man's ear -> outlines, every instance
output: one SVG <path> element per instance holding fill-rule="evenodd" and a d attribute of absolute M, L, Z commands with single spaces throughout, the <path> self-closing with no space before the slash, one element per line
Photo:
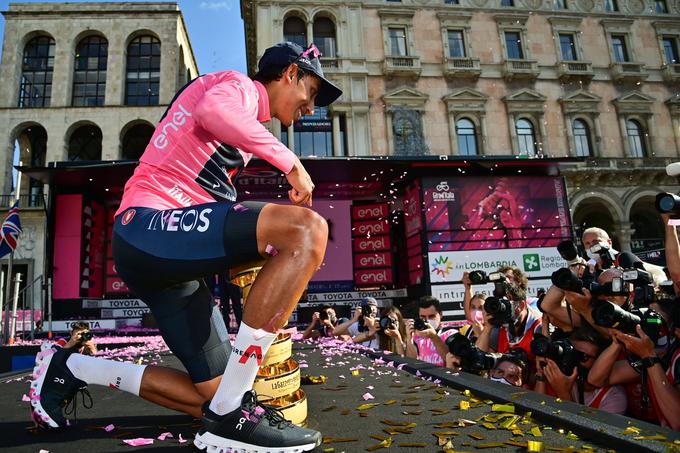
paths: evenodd
<path fill-rule="evenodd" d="M 287 67 L 285 74 L 286 81 L 292 83 L 295 78 L 296 77 L 298 72 L 298 68 L 297 64 L 292 64 Z"/>

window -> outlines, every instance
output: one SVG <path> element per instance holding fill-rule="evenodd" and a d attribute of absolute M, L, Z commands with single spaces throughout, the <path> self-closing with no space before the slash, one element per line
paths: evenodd
<path fill-rule="evenodd" d="M 96 125 L 84 125 L 76 129 L 72 134 L 69 141 L 68 155 L 69 161 L 94 160 L 100 160 L 102 149 L 102 132 Z"/>
<path fill-rule="evenodd" d="M 621 35 L 613 35 L 611 38 L 614 58 L 616 62 L 624 62 L 628 61 L 628 55 L 626 45 L 625 36 Z"/>
<path fill-rule="evenodd" d="M 75 106 L 103 106 L 105 97 L 108 44 L 106 39 L 98 36 L 89 36 L 80 41 L 76 48 L 72 105 Z"/>
<path fill-rule="evenodd" d="M 334 155 L 333 142 L 332 120 L 327 107 L 316 107 L 313 115 L 304 116 L 300 121 L 294 124 L 294 146 L 296 154 L 303 156 L 331 157 Z M 345 127 L 342 116 L 340 119 L 340 143 L 341 149 L 338 154 L 345 155 L 344 133 Z M 281 135 L 281 140 L 284 144 L 288 144 L 288 129 L 282 124 Z"/>
<path fill-rule="evenodd" d="M 138 160 L 144 152 L 155 130 L 153 126 L 143 123 L 142 123 L 131 126 L 125 133 L 122 140 L 122 158 L 130 160 Z"/>
<path fill-rule="evenodd" d="M 665 61 L 666 64 L 679 64 L 678 52 L 678 48 L 676 39 L 672 37 L 663 37 L 663 46 Z"/>
<path fill-rule="evenodd" d="M 313 25 L 313 33 L 314 37 L 313 41 L 322 54 L 323 57 L 332 58 L 336 58 L 336 47 L 335 26 L 331 19 L 325 17 L 321 17 L 316 19 Z"/>
<path fill-rule="evenodd" d="M 655 0 L 655 9 L 656 13 L 660 14 L 664 14 L 668 13 L 668 9 L 665 0 Z"/>
<path fill-rule="evenodd" d="M 575 144 L 575 148 L 576 156 L 583 157 L 588 157 L 592 156 L 592 149 L 590 137 L 590 131 L 586 122 L 577 118 L 573 123 L 573 133 Z"/>
<path fill-rule="evenodd" d="M 626 124 L 627 126 L 627 132 L 629 143 L 630 153 L 630 157 L 646 157 L 646 149 L 644 137 L 644 132 L 642 126 L 637 121 L 633 120 L 628 120 Z"/>
<path fill-rule="evenodd" d="M 559 34 L 561 57 L 562 61 L 574 61 L 578 59 L 576 49 L 574 35 L 570 34 Z"/>
<path fill-rule="evenodd" d="M 605 0 L 605 10 L 608 12 L 618 12 L 619 10 L 617 2 L 617 0 Z"/>
<path fill-rule="evenodd" d="M 454 4 L 458 5 L 459 4 L 459 0 L 444 0 L 444 3 L 447 4 Z"/>
<path fill-rule="evenodd" d="M 456 124 L 456 133 L 458 141 L 458 151 L 459 155 L 464 155 L 469 156 L 478 155 L 475 125 L 472 121 L 466 118 L 460 118 Z"/>
<path fill-rule="evenodd" d="M 536 150 L 535 146 L 536 142 L 534 131 L 534 128 L 531 122 L 525 119 L 519 119 L 516 124 L 516 131 L 518 140 L 519 152 L 520 155 L 534 156 L 536 154 Z"/>
<path fill-rule="evenodd" d="M 506 7 L 514 7 L 514 0 L 501 0 L 501 6 Z"/>
<path fill-rule="evenodd" d="M 19 99 L 18 106 L 21 108 L 36 107 L 49 107 L 50 105 L 54 62 L 55 42 L 50 36 L 40 36 L 30 40 L 25 46 L 22 61 L 22 74 L 20 84 Z"/>
<path fill-rule="evenodd" d="M 307 46 L 306 26 L 304 21 L 300 18 L 295 16 L 292 16 L 287 18 L 284 22 L 284 40 L 292 42 L 297 44 L 304 48 L 308 47 Z"/>
<path fill-rule="evenodd" d="M 555 9 L 567 9 L 567 5 L 566 0 L 554 0 L 554 5 Z"/>
<path fill-rule="evenodd" d="M 449 57 L 465 57 L 466 55 L 464 39 L 463 32 L 459 30 L 448 30 Z"/>
<path fill-rule="evenodd" d="M 126 105 L 158 105 L 159 99 L 160 66 L 161 52 L 161 42 L 155 37 L 146 35 L 136 38 L 128 45 L 127 52 L 126 97 Z"/>
<path fill-rule="evenodd" d="M 505 34 L 506 47 L 509 60 L 510 59 L 523 59 L 523 53 L 521 44 L 520 33 L 516 31 L 506 31 Z"/>
<path fill-rule="evenodd" d="M 406 36 L 406 32 L 404 28 L 394 28 L 390 27 L 388 30 L 389 34 L 390 48 L 390 55 L 395 56 L 407 56 Z"/>

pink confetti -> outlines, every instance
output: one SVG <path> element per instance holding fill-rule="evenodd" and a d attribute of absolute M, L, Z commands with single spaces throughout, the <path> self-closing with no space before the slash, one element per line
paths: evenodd
<path fill-rule="evenodd" d="M 368 388 L 366 389 L 373 390 L 374 388 L 374 386 L 370 385 L 366 387 Z"/>
<path fill-rule="evenodd" d="M 43 449 L 39 450 L 39 453 L 49 453 L 49 450 L 46 450 Z"/>
<path fill-rule="evenodd" d="M 423 375 L 417 370 L 416 371 L 416 376 L 419 377 Z"/>
<path fill-rule="evenodd" d="M 110 424 L 103 428 L 106 432 L 110 432 L 114 430 L 115 428 L 116 427 L 112 424 Z"/>
<path fill-rule="evenodd" d="M 367 392 L 361 397 L 365 400 L 373 400 L 374 398 L 374 396 Z"/>
<path fill-rule="evenodd" d="M 397 370 L 403 370 L 403 369 L 406 365 L 407 364 L 403 363 L 397 366 Z"/>
<path fill-rule="evenodd" d="M 185 439 L 183 439 L 181 432 L 179 435 L 178 442 L 181 444 L 187 442 L 187 440 Z"/>
<path fill-rule="evenodd" d="M 147 438 L 136 438 L 134 439 L 129 439 L 123 440 L 124 443 L 131 446 L 140 446 L 149 445 L 153 444 L 154 440 L 155 439 Z"/>
<path fill-rule="evenodd" d="M 172 433 L 168 432 L 164 432 L 157 437 L 157 439 L 163 441 L 167 438 L 172 438 L 174 437 Z"/>
<path fill-rule="evenodd" d="M 22 397 L 22 401 L 25 402 L 29 402 L 32 400 L 25 394 L 23 394 Z"/>

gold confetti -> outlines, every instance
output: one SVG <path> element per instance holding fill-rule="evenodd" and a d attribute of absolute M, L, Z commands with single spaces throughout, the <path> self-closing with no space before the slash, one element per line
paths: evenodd
<path fill-rule="evenodd" d="M 387 437 L 379 435 L 370 435 L 369 437 L 373 438 L 374 439 L 379 441 L 383 441 L 387 439 Z"/>
<path fill-rule="evenodd" d="M 404 442 L 397 444 L 399 447 L 408 448 L 423 448 L 427 447 L 427 444 L 423 442 Z"/>
<path fill-rule="evenodd" d="M 535 427 L 531 428 L 530 433 L 535 437 L 542 437 L 543 435 L 539 427 L 537 426 L 533 426 Z"/>
<path fill-rule="evenodd" d="M 471 395 L 471 393 L 469 389 L 467 389 L 463 391 L 463 394 L 468 397 L 472 396 Z"/>
<path fill-rule="evenodd" d="M 324 444 L 333 443 L 340 443 L 355 442 L 359 440 L 356 438 L 341 438 L 325 437 L 323 438 L 323 442 Z"/>
<path fill-rule="evenodd" d="M 438 432 L 433 432 L 432 434 L 437 437 L 449 437 L 459 435 L 459 433 L 455 431 L 436 431 Z"/>
<path fill-rule="evenodd" d="M 493 424 L 486 422 L 481 424 L 483 425 L 482 426 L 489 430 L 495 430 L 496 428 Z"/>
<path fill-rule="evenodd" d="M 463 400 L 461 402 L 460 400 L 459 406 L 460 410 L 467 410 L 470 408 L 470 404 L 469 401 Z"/>
<path fill-rule="evenodd" d="M 667 439 L 666 436 L 661 435 L 657 434 L 658 435 L 642 436 L 638 436 L 634 437 L 634 440 L 658 440 L 663 441 Z"/>
<path fill-rule="evenodd" d="M 639 428 L 634 427 L 630 426 L 631 427 L 627 427 L 623 432 L 623 434 L 640 434 L 640 432 Z"/>
<path fill-rule="evenodd" d="M 301 377 L 301 384 L 306 385 L 313 385 L 325 383 L 328 379 L 327 376 L 323 375 L 316 376 L 312 375 L 304 375 L 302 376 Z"/>
<path fill-rule="evenodd" d="M 504 442 L 505 444 L 523 448 L 527 448 L 527 444 L 526 442 L 522 442 L 514 439 L 510 439 Z"/>
<path fill-rule="evenodd" d="M 511 416 L 502 422 L 501 422 L 499 426 L 504 429 L 510 429 L 519 421 L 521 417 L 516 415 L 517 416 Z"/>
<path fill-rule="evenodd" d="M 373 451 L 381 449 L 390 447 L 392 443 L 392 439 L 393 438 L 389 437 L 388 438 L 380 442 L 381 443 L 366 448 L 367 451 Z"/>
<path fill-rule="evenodd" d="M 386 401 L 382 404 L 385 405 L 391 405 L 396 403 L 398 401 L 394 399 L 392 399 L 387 401 Z"/>
<path fill-rule="evenodd" d="M 485 436 L 477 433 L 472 433 L 468 434 L 468 436 L 476 440 L 484 440 L 485 438 Z"/>
<path fill-rule="evenodd" d="M 527 451 L 532 452 L 539 452 L 543 451 L 543 442 L 539 441 L 533 441 L 531 440 L 527 442 Z"/>
<path fill-rule="evenodd" d="M 475 445 L 475 448 L 479 449 L 494 448 L 503 447 L 503 445 L 505 444 L 496 442 L 494 443 L 479 444 Z"/>
<path fill-rule="evenodd" d="M 360 374 L 359 370 L 353 370 L 352 369 L 351 374 L 355 376 L 361 375 Z"/>
<path fill-rule="evenodd" d="M 336 450 L 332 447 L 328 447 L 330 448 L 324 448 L 323 451 L 325 453 L 332 453 Z"/>
<path fill-rule="evenodd" d="M 524 434 L 524 432 L 520 429 L 513 429 L 512 432 L 513 435 L 518 436 L 523 436 Z"/>
<path fill-rule="evenodd" d="M 366 412 L 359 412 L 359 416 L 362 417 L 368 417 L 369 414 Z"/>
<path fill-rule="evenodd" d="M 513 404 L 493 404 L 492 407 L 492 411 L 497 412 L 504 412 L 513 413 L 515 412 L 515 408 Z"/>
<path fill-rule="evenodd" d="M 380 403 L 368 403 L 360 405 L 355 409 L 362 411 L 367 410 L 380 405 Z"/>
<path fill-rule="evenodd" d="M 566 437 L 571 440 L 579 440 L 579 437 L 575 434 L 573 432 L 569 431 Z"/>
<path fill-rule="evenodd" d="M 450 409 L 440 408 L 432 408 L 434 409 L 430 409 L 430 411 L 434 416 L 439 415 L 444 415 L 449 413 L 450 411 Z"/>

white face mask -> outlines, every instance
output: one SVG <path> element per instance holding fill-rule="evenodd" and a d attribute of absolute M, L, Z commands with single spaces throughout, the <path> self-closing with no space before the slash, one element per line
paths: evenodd
<path fill-rule="evenodd" d="M 474 309 L 472 310 L 471 311 L 471 317 L 472 321 L 483 322 L 484 322 L 484 316 L 482 310 Z"/>
<path fill-rule="evenodd" d="M 490 377 L 490 380 L 504 384 L 509 385 L 514 385 L 508 381 L 503 377 L 497 377 L 499 378 L 494 377 Z"/>
<path fill-rule="evenodd" d="M 592 252 L 590 248 L 586 251 L 587 255 L 590 259 L 598 259 L 600 255 L 598 254 L 600 253 Z M 591 246 L 591 248 L 595 246 L 595 245 L 599 245 L 603 247 L 609 248 L 608 244 L 604 242 L 598 242 L 597 244 L 593 244 L 593 246 Z"/>
<path fill-rule="evenodd" d="M 437 330 L 440 324 L 440 321 L 438 320 L 432 319 L 428 319 L 427 321 L 430 326 L 435 330 Z"/>

